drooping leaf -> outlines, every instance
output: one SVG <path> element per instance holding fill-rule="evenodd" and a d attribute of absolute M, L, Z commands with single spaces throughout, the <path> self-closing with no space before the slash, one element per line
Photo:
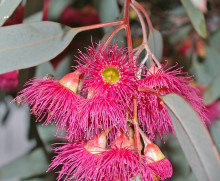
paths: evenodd
<path fill-rule="evenodd" d="M 43 150 L 44 149 L 39 148 L 37 149 L 9 164 L 0 168 L 0 180 L 12 178 L 20 178 L 29 177 L 42 174 L 45 173 L 48 167 L 48 162 Z"/>
<path fill-rule="evenodd" d="M 161 33 L 158 30 L 154 29 L 153 30 L 153 31 L 154 32 L 150 31 L 148 39 L 148 43 L 150 48 L 154 54 L 157 58 L 159 60 L 163 59 L 162 58 L 163 46 L 163 41 Z"/>
<path fill-rule="evenodd" d="M 0 29 L 0 74 L 19 69 L 22 69 L 35 66 L 48 61 L 56 56 L 66 48 L 74 37 L 80 30 L 79 28 L 71 29 L 70 27 L 62 25 L 58 23 L 50 22 L 35 22 L 31 23 L 4 27 Z"/>
<path fill-rule="evenodd" d="M 161 97 L 165 103 L 172 121 L 175 132 L 178 139 L 185 155 L 192 169 L 198 180 L 202 181 L 213 180 L 218 180 L 220 177 L 220 160 L 219 155 L 215 146 L 208 131 L 197 114 L 189 104 L 183 98 L 178 95 L 174 94 L 168 94 L 168 95 Z"/>
<path fill-rule="evenodd" d="M 210 104 L 217 100 L 220 96 L 220 73 L 219 75 L 215 77 L 206 90 L 203 96 L 207 104 Z"/>
<path fill-rule="evenodd" d="M 201 37 L 205 38 L 207 37 L 207 33 L 206 28 L 205 19 L 203 13 L 197 8 L 192 4 L 191 0 L 181 0 L 182 3 L 190 19 L 193 26 L 197 32 Z"/>
<path fill-rule="evenodd" d="M 220 152 L 220 138 L 219 140 L 220 136 L 220 119 L 218 119 L 210 128 L 210 132 L 216 145 L 219 152 Z"/>
<path fill-rule="evenodd" d="M 172 135 L 169 137 L 167 137 L 166 142 L 166 144 L 164 145 L 165 152 L 167 153 L 166 156 L 170 161 L 172 163 L 173 171 L 172 180 L 174 181 L 178 181 L 179 179 L 186 178 L 189 176 L 189 170 L 190 168 L 185 156 L 183 152 L 177 139 Z M 163 151 L 164 153 L 164 150 L 162 150 Z"/>
<path fill-rule="evenodd" d="M 2 26 L 7 19 L 11 16 L 17 7 L 18 7 L 22 0 L 1 0 L 0 3 L 0 26 Z"/>

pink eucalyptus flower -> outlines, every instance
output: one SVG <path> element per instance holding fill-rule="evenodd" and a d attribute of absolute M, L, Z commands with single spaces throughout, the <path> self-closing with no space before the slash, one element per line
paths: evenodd
<path fill-rule="evenodd" d="M 57 168 L 58 166 L 62 165 L 61 171 L 58 171 L 59 175 L 57 179 L 58 181 L 62 179 L 63 177 L 64 181 L 73 179 L 81 181 L 93 180 L 97 178 L 99 164 L 101 155 L 100 153 L 105 149 L 106 145 L 106 135 L 103 131 L 102 135 L 96 136 L 87 142 L 81 141 L 78 142 L 74 144 L 75 143 L 64 143 L 63 146 L 54 149 L 57 154 L 58 152 L 58 154 L 54 159 L 50 165 L 50 168 L 47 170 L 53 169 L 53 170 Z"/>
<path fill-rule="evenodd" d="M 78 134 L 74 133 L 80 130 L 84 130 L 84 135 L 86 136 L 86 140 L 100 133 L 101 130 L 107 130 L 110 128 L 115 128 L 114 134 L 121 130 L 127 131 L 127 121 L 125 117 L 125 111 L 121 104 L 119 104 L 119 103 L 116 99 L 108 97 L 97 96 L 92 98 L 83 99 L 79 102 L 78 107 L 77 120 L 74 122 L 72 122 L 67 131 L 72 138 L 70 139 L 75 139 L 74 136 L 78 136 Z"/>
<path fill-rule="evenodd" d="M 205 107 L 202 99 L 198 96 L 197 89 L 193 86 L 189 85 L 189 82 L 193 79 L 189 76 L 183 76 L 187 73 L 182 72 L 181 68 L 179 68 L 172 70 L 175 66 L 165 70 L 165 66 L 159 69 L 153 65 L 148 71 L 145 78 L 140 80 L 140 88 L 144 91 L 140 93 L 139 100 L 139 119 L 140 123 L 143 128 L 149 135 L 150 139 L 154 140 L 155 136 L 158 132 L 162 138 L 164 134 L 169 134 L 169 130 L 173 132 L 173 127 L 168 113 L 166 108 L 161 99 L 155 95 L 151 94 L 150 95 L 151 91 L 157 94 L 161 95 L 165 95 L 169 93 L 175 93 L 180 95 L 184 97 L 191 105 L 200 116 L 204 123 L 208 121 L 206 116 Z"/>
<path fill-rule="evenodd" d="M 136 95 L 137 91 L 137 80 L 136 76 L 138 70 L 135 61 L 133 61 L 134 57 L 133 54 L 122 48 L 118 48 L 117 44 L 110 46 L 105 50 L 103 46 L 99 44 L 97 50 L 93 47 L 89 47 L 87 50 L 88 55 L 83 53 L 78 57 L 78 61 L 80 65 L 79 70 L 86 75 L 83 80 L 85 84 L 83 88 L 86 90 L 93 90 L 94 95 L 101 95 L 104 97 L 112 97 L 124 104 L 124 109 L 127 110 L 127 106 L 132 102 L 132 97 Z"/>
<path fill-rule="evenodd" d="M 142 136 L 144 143 L 144 155 L 141 156 L 142 162 L 141 176 L 142 180 L 149 180 L 149 172 L 150 172 L 151 179 L 152 177 L 154 181 L 160 180 L 163 180 L 172 176 L 173 170 L 172 166 L 170 162 L 164 155 L 161 151 L 159 147 L 155 144 L 146 136 L 142 130 L 139 130 Z"/>
<path fill-rule="evenodd" d="M 76 104 L 80 97 L 75 93 L 77 88 L 78 83 L 79 75 L 78 73 L 71 73 L 64 76 L 58 83 L 58 81 L 45 78 L 36 78 L 26 83 L 27 87 L 20 92 L 20 95 L 14 99 L 19 103 L 25 103 L 29 104 L 32 108 L 31 113 L 37 116 L 37 120 L 40 122 L 45 119 L 44 124 L 47 125 L 51 123 L 55 123 L 62 130 L 74 119 L 77 111 Z"/>
<path fill-rule="evenodd" d="M 136 177 L 140 171 L 140 159 L 137 150 L 129 148 L 130 147 L 121 147 L 113 146 L 110 150 L 102 152 L 102 156 L 100 162 L 99 171 L 97 175 L 97 180 L 115 181 L 118 180 L 124 181 L 128 181 L 131 179 Z"/>

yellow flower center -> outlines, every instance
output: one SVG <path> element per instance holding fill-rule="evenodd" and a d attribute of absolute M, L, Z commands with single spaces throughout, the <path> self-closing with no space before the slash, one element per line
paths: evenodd
<path fill-rule="evenodd" d="M 103 76 L 104 80 L 108 82 L 109 83 L 113 83 L 118 81 L 119 79 L 119 71 L 114 67 L 106 67 L 103 72 Z"/>

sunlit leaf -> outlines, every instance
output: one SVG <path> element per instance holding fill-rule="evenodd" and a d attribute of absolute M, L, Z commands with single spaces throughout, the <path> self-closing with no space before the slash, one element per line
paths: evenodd
<path fill-rule="evenodd" d="M 10 17 L 21 2 L 23 0 L 1 0 L 0 3 L 0 26 L 2 26 L 6 20 Z"/>
<path fill-rule="evenodd" d="M 55 57 L 67 47 L 73 38 L 80 30 L 78 29 L 71 29 L 70 27 L 62 25 L 57 23 L 51 22 L 33 22 L 35 23 L 24 24 L 5 27 L 0 29 L 0 74 L 19 69 L 22 69 L 35 66 L 40 64 L 46 62 Z"/>
<path fill-rule="evenodd" d="M 42 174 L 45 173 L 48 167 L 48 164 L 47 159 L 44 153 L 43 149 L 39 148 L 30 153 L 5 166 L 1 168 L 0 169 L 0 180 L 11 178 L 20 178 L 29 177 Z"/>
<path fill-rule="evenodd" d="M 206 127 L 204 125 L 198 115 L 189 104 L 183 98 L 178 95 L 174 94 L 168 94 L 168 95 L 161 97 L 165 103 L 172 121 L 175 132 L 178 139 L 188 161 L 192 169 L 198 180 L 202 181 L 213 180 L 218 180 L 220 177 L 220 164 L 219 155 Z"/>
<path fill-rule="evenodd" d="M 219 75 L 215 77 L 206 90 L 204 94 L 204 99 L 205 99 L 207 104 L 210 104 L 217 100 L 220 96 L 220 73 Z"/>
<path fill-rule="evenodd" d="M 163 46 L 163 41 L 161 33 L 158 30 L 154 29 L 153 30 L 153 31 L 154 32 L 150 31 L 148 39 L 148 43 L 150 48 L 154 54 L 157 58 L 159 60 L 163 59 L 162 58 Z"/>
<path fill-rule="evenodd" d="M 182 3 L 191 21 L 193 26 L 197 32 L 201 37 L 206 38 L 207 34 L 205 20 L 203 13 L 197 8 L 192 4 L 191 0 L 181 0 Z"/>

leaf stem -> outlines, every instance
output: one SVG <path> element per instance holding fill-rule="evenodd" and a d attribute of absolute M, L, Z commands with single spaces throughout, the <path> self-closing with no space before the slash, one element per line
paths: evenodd
<path fill-rule="evenodd" d="M 124 24 L 124 20 L 119 20 L 117 21 L 109 22 L 97 24 L 86 26 L 75 28 L 73 28 L 73 32 L 74 31 L 76 30 L 81 32 L 83 31 L 96 29 L 105 27 L 114 26 L 120 25 Z"/>
<path fill-rule="evenodd" d="M 110 43 L 112 39 L 121 29 L 125 28 L 124 24 L 120 25 L 109 35 L 109 36 L 105 41 L 104 45 L 103 43 L 103 48 L 104 48 Z"/>

